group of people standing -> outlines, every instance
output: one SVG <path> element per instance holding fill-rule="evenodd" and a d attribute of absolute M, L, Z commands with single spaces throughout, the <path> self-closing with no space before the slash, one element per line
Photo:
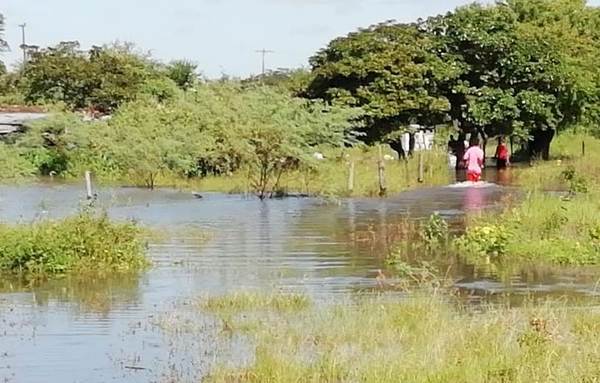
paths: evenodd
<path fill-rule="evenodd" d="M 466 170 L 467 181 L 474 182 L 479 182 L 481 179 L 482 171 L 485 165 L 485 152 L 481 147 L 479 137 L 473 134 L 468 142 L 467 142 L 463 133 L 457 139 L 451 138 L 449 144 L 449 150 L 456 158 L 456 163 L 455 165 L 457 170 Z M 508 148 L 505 141 L 504 137 L 499 137 L 497 146 L 494 157 L 498 169 L 506 169 L 510 164 L 510 157 Z"/>

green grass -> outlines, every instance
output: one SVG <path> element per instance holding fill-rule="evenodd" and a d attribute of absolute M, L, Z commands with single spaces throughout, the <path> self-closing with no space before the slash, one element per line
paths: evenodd
<path fill-rule="evenodd" d="M 287 193 L 302 193 L 312 195 L 340 197 L 363 196 L 379 196 L 378 159 L 378 151 L 374 148 L 362 149 L 356 148 L 343 151 L 325 151 L 326 159 L 317 163 L 314 169 L 309 171 L 294 171 L 283 175 L 279 185 L 280 191 Z M 393 194 L 410 189 L 422 186 L 444 185 L 449 183 L 450 175 L 448 168 L 447 155 L 442 151 L 424 152 L 424 183 L 419 182 L 419 169 L 418 154 L 406 161 L 399 161 L 395 160 L 385 161 L 385 181 L 388 194 Z M 231 193 L 252 193 L 252 184 L 245 172 L 238 172 L 229 176 L 210 177 L 200 180 L 192 181 L 187 187 L 195 187 L 201 190 Z M 351 162 L 354 162 L 354 183 L 352 192 L 347 188 Z M 382 153 L 391 155 L 391 151 L 387 149 Z"/>
<path fill-rule="evenodd" d="M 600 265 L 600 197 L 599 193 L 580 194 L 568 199 L 539 192 L 534 192 L 527 195 L 522 203 L 505 208 L 501 214 L 487 215 L 474 220 L 469 226 L 465 235 L 455 241 L 462 253 L 488 260 L 491 258 L 502 262 L 519 260 L 568 265 Z"/>
<path fill-rule="evenodd" d="M 552 157 L 550 161 L 538 161 L 532 167 L 515 173 L 516 182 L 525 188 L 531 190 L 551 190 L 564 189 L 565 187 L 561 174 L 566 170 L 574 169 L 576 173 L 583 177 L 591 184 L 600 185 L 600 140 L 587 135 L 574 133 L 563 133 L 556 138 L 552 143 L 551 152 Z M 585 142 L 585 156 L 582 152 L 582 142 Z"/>
<path fill-rule="evenodd" d="M 140 229 L 132 223 L 112 223 L 106 215 L 95 215 L 89 212 L 83 212 L 76 216 L 59 220 L 46 220 L 28 224 L 0 226 L 0 273 L 17 274 L 29 277 L 49 277 L 58 275 L 90 272 L 96 274 L 137 271 L 147 266 Z"/>
<path fill-rule="evenodd" d="M 551 304 L 513 309 L 504 306 L 486 307 L 477 313 L 450 302 L 446 296 L 418 296 L 398 302 L 390 302 L 389 298 L 360 298 L 352 305 L 315 306 L 303 312 L 268 314 L 258 317 L 241 313 L 234 319 L 233 328 L 243 329 L 241 334 L 255 349 L 254 359 L 249 365 L 234 367 L 224 362 L 204 381 L 215 383 L 285 383 L 350 382 L 373 383 L 399 382 L 426 383 L 577 382 L 596 382 L 600 373 L 600 313 L 596 309 L 572 310 Z"/>
<path fill-rule="evenodd" d="M 280 294 L 267 295 L 251 292 L 239 292 L 223 296 L 211 297 L 201 300 L 199 306 L 205 311 L 224 314 L 222 313 L 234 314 L 246 311 L 269 310 L 280 312 L 287 312 L 304 310 L 310 306 L 310 302 L 306 296 L 295 294 L 282 295 Z"/>

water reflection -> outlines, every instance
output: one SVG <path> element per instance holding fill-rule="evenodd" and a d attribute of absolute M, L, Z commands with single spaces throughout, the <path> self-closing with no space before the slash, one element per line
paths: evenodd
<path fill-rule="evenodd" d="M 466 189 L 465 195 L 464 210 L 468 212 L 479 211 L 486 207 L 485 200 L 485 196 L 480 187 L 470 187 Z"/>
<path fill-rule="evenodd" d="M 138 305 L 140 300 L 139 289 L 140 276 L 136 274 L 122 274 L 112 276 L 100 277 L 86 276 L 76 276 L 42 282 L 38 281 L 34 282 L 12 277 L 5 276 L 0 279 L 0 294 L 6 297 L 13 296 L 27 296 L 33 306 L 47 309 L 49 306 L 62 305 L 73 308 L 78 312 L 99 314 L 106 317 L 113 308 L 129 307 Z"/>

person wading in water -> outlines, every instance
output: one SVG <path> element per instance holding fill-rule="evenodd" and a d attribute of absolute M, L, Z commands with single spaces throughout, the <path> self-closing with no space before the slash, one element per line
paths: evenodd
<path fill-rule="evenodd" d="M 508 148 L 505 142 L 504 137 L 498 137 L 498 145 L 496 150 L 495 157 L 497 165 L 497 169 L 503 169 L 507 168 L 510 164 L 510 158 Z"/>
<path fill-rule="evenodd" d="M 479 141 L 478 137 L 472 137 L 470 142 L 470 146 L 464 155 L 462 159 L 466 162 L 467 172 L 467 181 L 474 182 L 479 182 L 481 178 L 482 170 L 485 157 L 483 150 L 479 146 Z"/>

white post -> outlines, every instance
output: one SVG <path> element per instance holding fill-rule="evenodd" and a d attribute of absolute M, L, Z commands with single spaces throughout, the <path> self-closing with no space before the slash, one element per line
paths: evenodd
<path fill-rule="evenodd" d="M 90 171 L 86 171 L 85 174 L 86 189 L 87 195 L 87 199 L 89 200 L 93 198 L 92 185 L 91 177 L 91 173 Z"/>

